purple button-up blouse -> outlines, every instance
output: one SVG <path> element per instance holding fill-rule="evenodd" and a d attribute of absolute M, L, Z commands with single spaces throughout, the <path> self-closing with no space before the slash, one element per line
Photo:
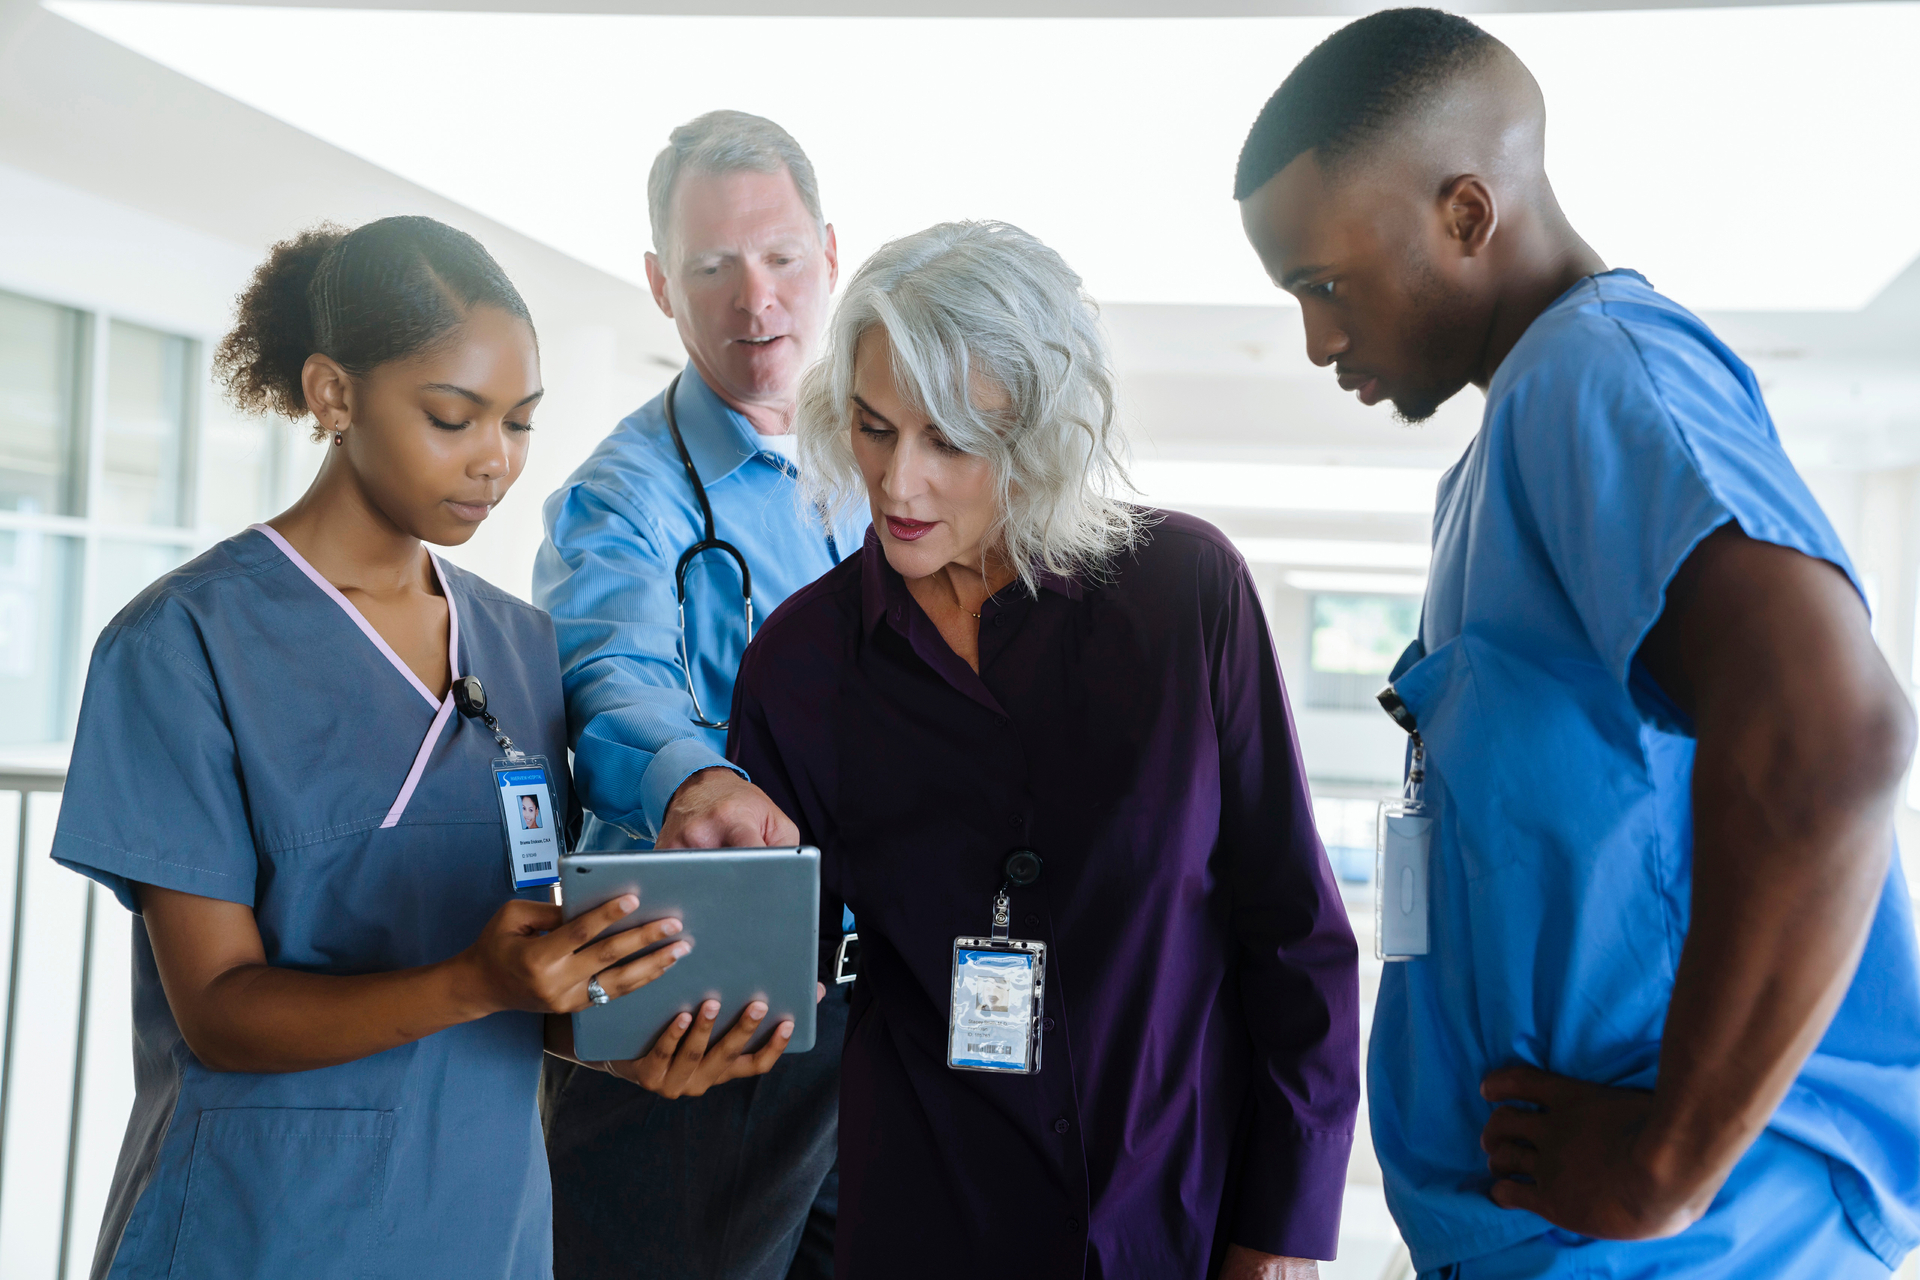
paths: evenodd
<path fill-rule="evenodd" d="M 1356 944 L 1314 824 L 1286 696 L 1253 581 L 1226 537 L 1196 518 L 1169 512 L 1102 580 L 1044 579 L 1036 599 L 1015 584 L 984 606 L 977 674 L 947 646 L 870 533 L 862 550 L 778 608 L 746 653 L 736 687 L 731 754 L 823 851 L 823 937 L 837 934 L 843 901 L 856 913 L 862 951 L 845 1046 L 841 1090 L 837 1274 L 847 1280 L 957 1277 L 1205 1277 L 1231 1242 L 1276 1255 L 1332 1258 L 1359 1091 Z M 1026 1077 L 949 1070 L 945 1034 L 953 939 L 986 934 L 1006 855 L 1030 847 L 1045 859 L 1039 882 L 1012 892 L 1012 934 L 1049 944 L 1042 1072 Z"/>

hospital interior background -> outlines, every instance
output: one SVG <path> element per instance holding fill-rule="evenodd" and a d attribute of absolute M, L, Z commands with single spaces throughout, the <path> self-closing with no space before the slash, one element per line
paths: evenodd
<path fill-rule="evenodd" d="M 315 468 L 321 449 L 288 423 L 237 420 L 208 383 L 208 355 L 264 246 L 309 224 L 424 212 L 474 232 L 520 284 L 540 330 L 547 394 L 525 478 L 456 561 L 526 595 L 544 497 L 616 420 L 654 394 L 683 359 L 644 285 L 646 167 L 672 125 L 718 105 L 764 113 L 787 126 L 813 155 L 846 273 L 883 240 L 950 217 L 999 217 L 1033 230 L 1083 273 L 1112 336 L 1138 487 L 1149 502 L 1197 512 L 1229 532 L 1255 569 L 1290 689 L 1320 828 L 1369 957 L 1373 809 L 1398 784 L 1404 738 L 1371 699 L 1417 619 L 1435 481 L 1475 431 L 1482 397 L 1471 388 L 1419 429 L 1362 408 L 1304 359 L 1298 311 L 1266 283 L 1239 230 L 1229 176 L 1246 124 L 1292 62 L 1364 3 L 1227 0 L 899 0 L 360 0 L 359 8 L 195 6 L 132 0 L 0 0 L 0 957 L 7 1001 L 0 1095 L 0 1277 L 29 1280 L 84 1276 L 130 1098 L 127 918 L 110 897 L 45 858 L 89 647 L 103 622 L 157 574 L 288 503 Z M 1920 3 L 1577 10 L 1552 0 L 1465 5 L 1536 70 L 1549 100 L 1549 170 L 1574 222 L 1612 266 L 1634 266 L 1711 323 L 1758 372 L 1785 443 L 1864 572 L 1880 644 L 1911 688 L 1920 676 Z M 1401 1280 L 1397 1243 L 1365 1138 L 1353 1158 L 1337 1280 Z M 1920 776 L 1898 818 L 1911 876 L 1920 842 Z"/>

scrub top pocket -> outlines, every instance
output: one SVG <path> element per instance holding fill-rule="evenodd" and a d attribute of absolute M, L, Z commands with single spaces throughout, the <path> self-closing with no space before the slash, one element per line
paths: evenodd
<path fill-rule="evenodd" d="M 1600 787 L 1606 795 L 1640 795 L 1649 785 L 1638 755 L 1640 724 L 1620 700 L 1595 696 L 1597 663 L 1538 662 L 1468 634 L 1444 643 L 1407 670 L 1393 685 L 1414 714 L 1427 750 L 1429 778 L 1442 784 L 1440 823 L 1450 830 L 1468 881 L 1479 881 L 1524 859 L 1532 877 L 1555 877 L 1586 862 L 1592 842 L 1610 828 L 1609 815 L 1586 813 L 1570 822 L 1573 797 Z M 1633 755 L 1601 756 L 1586 746 L 1584 735 L 1597 729 L 1629 746 Z M 1474 798 L 1468 808 L 1447 803 L 1453 794 Z"/>
<path fill-rule="evenodd" d="M 372 1275 L 392 1141 L 393 1112 L 377 1110 L 234 1108 L 201 1111 L 194 1137 L 181 1222 L 170 1271 L 173 1280 L 251 1280 L 256 1277 L 362 1277 Z"/>

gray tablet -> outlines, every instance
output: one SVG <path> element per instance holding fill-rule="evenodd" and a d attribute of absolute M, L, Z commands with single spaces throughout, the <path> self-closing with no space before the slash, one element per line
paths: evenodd
<path fill-rule="evenodd" d="M 809 1051 L 815 1040 L 815 999 L 818 962 L 819 856 L 816 847 L 695 851 L 579 852 L 560 859 L 564 917 L 570 920 L 627 892 L 639 896 L 639 907 L 608 933 L 671 916 L 681 920 L 694 949 L 652 984 L 573 1015 L 575 1057 L 589 1061 L 634 1059 L 649 1050 L 671 1019 L 710 998 L 720 1001 L 715 1038 L 732 1025 L 751 999 L 766 999 L 770 1012 L 749 1046 L 759 1048 L 783 1019 L 795 1022 L 789 1053 Z"/>

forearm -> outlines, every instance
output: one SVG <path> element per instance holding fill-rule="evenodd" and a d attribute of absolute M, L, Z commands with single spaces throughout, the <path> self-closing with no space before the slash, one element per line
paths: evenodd
<path fill-rule="evenodd" d="M 1776 738 L 1764 752 L 1703 738 L 1695 773 L 1694 911 L 1678 967 L 1665 1029 L 1655 1101 L 1639 1152 L 1656 1185 L 1709 1197 L 1765 1125 L 1824 1033 L 1852 980 L 1884 881 L 1891 852 L 1891 784 L 1867 763 L 1850 759 L 1860 744 L 1833 744 L 1825 762 L 1811 760 Z"/>
<path fill-rule="evenodd" d="M 492 1012 L 472 993 L 457 961 L 378 974 L 339 976 L 311 974 L 264 964 L 246 964 L 229 969 L 174 1004 L 183 1035 L 201 1062 L 214 1071 L 273 1073 L 310 1070 L 358 1060 L 419 1039 Z"/>

